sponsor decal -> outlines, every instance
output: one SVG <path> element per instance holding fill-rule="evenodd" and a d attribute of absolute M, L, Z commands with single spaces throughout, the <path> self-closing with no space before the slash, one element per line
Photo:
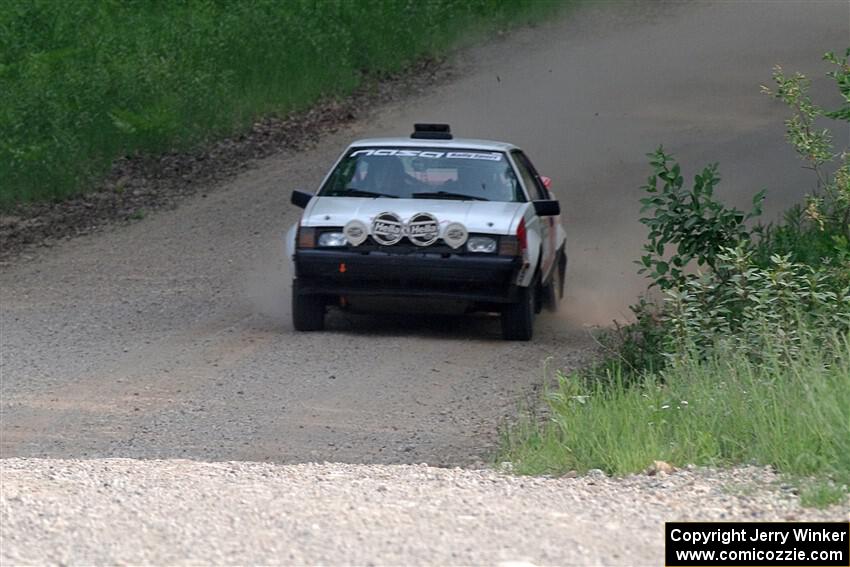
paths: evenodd
<path fill-rule="evenodd" d="M 383 212 L 376 216 L 372 223 L 371 234 L 374 240 L 379 244 L 388 246 L 398 243 L 404 236 L 404 226 L 400 217 L 394 213 L 388 212 Z"/>
<path fill-rule="evenodd" d="M 358 220 L 353 220 L 348 222 L 343 229 L 343 233 L 345 236 L 347 241 L 353 246 L 358 246 L 366 240 L 368 236 L 368 228 L 365 223 Z"/>
<path fill-rule="evenodd" d="M 462 159 L 494 161 L 500 161 L 504 158 L 501 152 L 483 152 L 453 151 L 411 150 L 388 148 L 380 148 L 378 149 L 365 149 L 352 152 L 351 156 L 384 156 L 407 157 L 437 158 Z"/>
<path fill-rule="evenodd" d="M 464 225 L 460 223 L 454 222 L 448 224 L 444 229 L 442 238 L 447 245 L 454 249 L 457 249 L 464 245 L 468 238 L 468 232 Z"/>
<path fill-rule="evenodd" d="M 421 246 L 427 246 L 433 244 L 439 237 L 439 224 L 436 218 L 432 214 L 423 212 L 413 215 L 406 225 L 406 234 L 408 238 L 414 245 Z"/>

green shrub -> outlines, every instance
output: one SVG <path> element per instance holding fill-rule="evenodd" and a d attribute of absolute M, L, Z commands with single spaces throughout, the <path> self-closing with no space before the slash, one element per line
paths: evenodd
<path fill-rule="evenodd" d="M 668 357 L 704 357 L 722 345 L 722 350 L 732 349 L 757 361 L 767 354 L 782 359 L 797 357 L 802 342 L 819 340 L 835 333 L 850 334 L 850 287 L 844 284 L 843 272 L 826 265 L 818 269 L 810 266 L 791 262 L 788 256 L 772 256 L 770 266 L 765 268 L 754 264 L 751 253 L 740 247 L 718 254 L 715 272 L 688 279 L 684 285 L 666 291 L 661 319 L 667 338 L 664 351 Z"/>
<path fill-rule="evenodd" d="M 761 266 L 768 266 L 771 256 L 777 254 L 788 254 L 791 260 L 814 267 L 821 265 L 826 260 L 836 266 L 850 265 L 850 241 L 841 233 L 837 224 L 827 227 L 811 221 L 809 217 L 812 211 L 806 211 L 799 204 L 787 210 L 781 224 L 758 227 L 759 237 L 759 246 L 754 248 L 754 261 Z"/>
<path fill-rule="evenodd" d="M 714 189 L 720 179 L 717 174 L 717 164 L 710 165 L 697 175 L 691 188 L 685 188 L 680 166 L 659 147 L 653 154 L 649 154 L 652 172 L 642 189 L 649 195 L 641 200 L 643 213 L 651 211 L 651 215 L 639 219 L 649 230 L 648 241 L 643 248 L 646 253 L 638 263 L 642 266 L 638 273 L 646 273 L 654 285 L 667 289 L 684 283 L 688 277 L 685 269 L 690 266 L 714 268 L 717 256 L 722 249 L 736 246 L 751 238 L 745 222 L 761 214 L 764 192 L 758 193 L 753 200 L 753 209 L 747 213 L 725 206 L 714 197 Z M 676 246 L 672 252 L 667 246 Z"/>

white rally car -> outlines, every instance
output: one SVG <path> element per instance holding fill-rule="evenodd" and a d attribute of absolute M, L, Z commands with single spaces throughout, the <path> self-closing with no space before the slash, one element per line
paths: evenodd
<path fill-rule="evenodd" d="M 532 336 L 534 315 L 544 307 L 554 310 L 562 297 L 566 265 L 565 234 L 559 220 L 560 205 L 549 190 L 550 180 L 539 175 L 526 155 L 516 146 L 501 142 L 454 138 L 445 124 L 416 124 L 411 138 L 364 139 L 349 145 L 314 194 L 294 190 L 291 203 L 305 209 L 300 220 L 287 234 L 287 251 L 293 263 L 292 317 L 295 329 L 302 331 L 322 330 L 328 306 L 344 307 L 364 296 L 461 300 L 472 310 L 500 313 L 503 338 L 528 341 Z"/>

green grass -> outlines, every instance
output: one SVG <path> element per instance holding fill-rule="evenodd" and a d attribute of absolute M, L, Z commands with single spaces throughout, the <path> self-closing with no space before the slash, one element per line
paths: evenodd
<path fill-rule="evenodd" d="M 458 44 L 492 30 L 549 16 L 565 2 L 541 0 L 277 0 L 0 0 L 0 206 L 35 199 L 61 198 L 82 189 L 104 173 L 114 159 L 125 154 L 179 149 L 246 128 L 257 116 L 301 110 L 323 96 L 346 95 L 359 85 L 365 75 L 397 71 L 421 57 L 439 54 Z"/>
<path fill-rule="evenodd" d="M 817 479 L 804 483 L 800 489 L 800 501 L 803 506 L 811 507 L 824 508 L 834 504 L 838 504 L 844 502 L 847 497 L 847 488 L 827 479 Z"/>
<path fill-rule="evenodd" d="M 607 380 L 592 379 L 580 373 L 559 377 L 558 385 L 546 394 L 551 417 L 544 422 L 529 418 L 505 431 L 501 460 L 514 462 L 514 470 L 524 474 L 558 473 L 599 468 L 614 475 L 641 471 L 657 459 L 681 466 L 687 464 L 722 466 L 743 463 L 769 465 L 802 481 L 803 503 L 822 505 L 844 499 L 850 484 L 850 335 L 836 335 L 828 346 L 814 342 L 804 345 L 800 355 L 788 361 L 780 352 L 766 353 L 760 365 L 733 351 L 719 352 L 705 360 L 694 359 L 655 373 L 647 373 L 639 384 L 627 384 L 616 373 Z"/>

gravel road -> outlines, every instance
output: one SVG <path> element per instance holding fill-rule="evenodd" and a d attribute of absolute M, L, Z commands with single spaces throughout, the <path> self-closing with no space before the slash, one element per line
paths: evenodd
<path fill-rule="evenodd" d="M 630 523 L 654 534 L 667 509 L 695 515 L 694 500 L 638 480 L 604 482 L 495 478 L 492 473 L 386 466 L 401 464 L 477 467 L 488 461 L 498 441 L 497 427 L 540 388 L 545 368 L 573 368 L 587 361 L 595 346 L 584 328 L 622 315 L 644 284 L 632 274 L 642 232 L 637 222 L 637 188 L 647 175 L 644 154 L 663 142 L 691 172 L 712 160 L 721 163 L 722 194 L 743 205 L 762 187 L 769 190 L 768 210 L 772 215 L 798 199 L 812 184 L 783 141 L 783 108 L 758 92 L 776 63 L 820 77 L 822 52 L 847 45 L 849 8 L 846 2 L 612 3 L 576 8 L 564 19 L 514 34 L 456 56 L 457 79 L 423 96 L 374 108 L 366 118 L 297 155 L 283 154 L 263 160 L 230 182 L 130 226 L 75 239 L 1 269 L 0 290 L 3 537 L 2 556 L 17 561 L 128 562 L 170 562 L 187 558 L 184 542 L 211 542 L 214 535 L 230 529 L 231 538 L 192 547 L 198 560 L 356 561 L 459 562 L 515 560 L 615 562 L 629 548 L 586 527 L 610 508 L 614 523 Z M 510 140 L 526 148 L 562 199 L 570 253 L 569 293 L 563 313 L 540 317 L 532 344 L 502 343 L 496 319 L 445 315 L 389 316 L 335 314 L 322 334 L 295 334 L 289 324 L 287 286 L 280 236 L 299 214 L 288 203 L 290 189 L 315 187 L 334 158 L 352 137 L 408 133 L 413 121 L 449 121 L 459 135 Z M 714 508 L 739 503 L 707 478 Z M 660 541 L 647 536 L 643 558 L 656 563 Z M 258 521 L 258 548 L 238 535 Z M 172 460 L 270 462 L 278 465 L 193 463 Z M 772 513 L 766 499 L 755 499 L 751 507 L 755 515 Z M 138 515 L 149 508 L 153 524 L 145 534 Z M 507 526 L 520 526 L 524 544 L 506 535 Z M 86 459 L 76 462 L 21 461 L 15 458 Z M 26 547 L 40 536 L 53 543 L 39 550 Z M 826 81 L 815 79 L 815 90 L 829 101 Z M 49 482 L 46 467 L 65 472 Z M 113 500 L 103 482 L 120 487 Z"/>
<path fill-rule="evenodd" d="M 693 470 L 662 477 L 636 476 L 615 480 L 599 475 L 569 479 L 514 477 L 490 471 L 434 468 L 422 465 L 266 464 L 237 462 L 201 463 L 182 460 L 152 461 L 121 459 L 74 461 L 8 459 L 3 465 L 0 516 L 6 535 L 0 554 L 1 564 L 255 564 L 530 565 L 660 565 L 663 552 L 663 521 L 668 520 L 850 520 L 850 509 L 825 511 L 801 510 L 786 485 L 766 470 L 753 468 L 730 471 Z"/>

